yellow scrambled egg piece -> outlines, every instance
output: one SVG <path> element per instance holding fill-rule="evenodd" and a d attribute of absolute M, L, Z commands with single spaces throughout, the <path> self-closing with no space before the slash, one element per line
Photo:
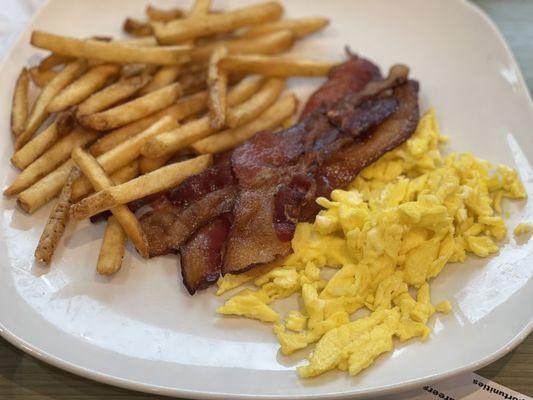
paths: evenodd
<path fill-rule="evenodd" d="M 532 225 L 529 223 L 520 223 L 515 227 L 514 231 L 514 235 L 516 236 L 531 232 L 533 229 Z"/>
<path fill-rule="evenodd" d="M 470 154 L 452 154 L 443 158 L 438 147 L 447 140 L 440 134 L 434 111 L 430 110 L 422 117 L 414 135 L 405 143 L 362 171 L 346 190 L 333 190 L 330 199 L 320 198 L 316 201 L 325 209 L 317 215 L 314 223 L 299 223 L 292 241 L 293 253 L 280 264 L 263 274 L 227 275 L 219 280 L 219 293 L 251 280 L 258 290 L 245 290 L 230 298 L 218 311 L 224 314 L 232 314 L 274 323 L 273 329 L 281 346 L 281 352 L 286 355 L 317 342 L 308 364 L 297 369 L 300 377 L 311 377 L 336 368 L 355 374 L 368 367 L 381 354 L 393 350 L 395 337 L 401 342 L 417 337 L 425 341 L 431 332 L 428 321 L 435 312 L 449 313 L 452 307 L 449 301 L 442 301 L 435 306 L 431 303 L 429 281 L 438 275 L 448 262 L 463 262 L 468 252 L 480 257 L 486 257 L 498 251 L 498 243 L 507 233 L 501 210 L 502 198 L 525 198 L 526 194 L 516 172 L 506 166 L 495 166 Z M 290 311 L 285 317 L 280 317 L 269 305 L 275 300 L 288 297 L 296 293 L 301 297 L 302 309 Z M 355 318 L 354 312 L 364 309 L 368 316 Z M 329 280 L 323 271 L 335 269 Z"/>

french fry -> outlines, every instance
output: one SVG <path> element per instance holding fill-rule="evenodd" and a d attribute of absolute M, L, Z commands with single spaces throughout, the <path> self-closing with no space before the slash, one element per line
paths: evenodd
<path fill-rule="evenodd" d="M 139 171 L 143 174 L 153 171 L 163 166 L 171 159 L 173 155 L 169 154 L 162 157 L 156 158 L 149 158 L 141 156 L 139 160 Z"/>
<path fill-rule="evenodd" d="M 33 67 L 29 69 L 30 76 L 33 82 L 37 87 L 41 88 L 47 85 L 47 84 L 59 73 L 53 70 L 41 70 L 37 67 Z"/>
<path fill-rule="evenodd" d="M 69 158 L 71 152 L 75 147 L 82 146 L 94 140 L 98 137 L 99 133 L 94 131 L 90 131 L 79 127 L 72 132 L 58 141 L 50 148 L 21 172 L 7 189 L 5 189 L 4 194 L 9 196 L 19 193 L 29 187 L 54 169 L 63 162 Z"/>
<path fill-rule="evenodd" d="M 20 193 L 17 199 L 17 203 L 21 209 L 30 214 L 31 214 L 55 197 L 61 190 L 71 170 L 75 165 L 73 161 L 69 159 L 52 172 L 45 176 L 28 188 Z"/>
<path fill-rule="evenodd" d="M 38 70 L 42 72 L 43 71 L 50 70 L 55 67 L 59 65 L 65 64 L 72 61 L 72 58 L 60 55 L 53 53 L 50 54 L 50 55 L 45 58 L 40 62 L 38 66 Z"/>
<path fill-rule="evenodd" d="M 280 20 L 250 27 L 242 36 L 244 37 L 251 38 L 267 34 L 275 31 L 284 30 L 290 30 L 297 39 L 318 31 L 324 28 L 329 24 L 329 20 L 327 18 L 319 17 L 310 17 L 308 18 L 285 20 Z"/>
<path fill-rule="evenodd" d="M 217 46 L 224 45 L 227 49 L 229 54 L 259 54 L 266 55 L 282 53 L 290 48 L 294 42 L 294 34 L 289 30 L 278 30 L 267 34 L 252 38 L 244 38 L 225 40 L 219 42 L 196 47 L 192 50 L 190 55 L 193 62 L 200 62 L 208 60 L 210 55 Z"/>
<path fill-rule="evenodd" d="M 154 113 L 171 105 L 181 94 L 181 88 L 179 84 L 174 83 L 126 103 L 101 112 L 89 115 L 80 115 L 79 122 L 84 126 L 98 130 L 108 130 L 123 126 Z"/>
<path fill-rule="evenodd" d="M 178 121 L 202 111 L 206 108 L 207 100 L 207 92 L 199 92 L 199 93 L 179 99 L 176 103 L 156 113 L 127 125 L 112 131 L 99 139 L 90 147 L 90 151 L 95 157 L 110 150 L 129 138 L 134 136 L 145 130 L 151 125 L 164 116 L 168 115 Z"/>
<path fill-rule="evenodd" d="M 27 69 L 23 67 L 18 77 L 15 86 L 12 99 L 11 120 L 11 128 L 12 132 L 15 136 L 19 136 L 25 129 L 27 123 L 28 117 L 29 102 L 28 98 L 29 78 L 29 73 Z"/>
<path fill-rule="evenodd" d="M 203 70 L 205 71 L 200 71 L 195 73 L 189 74 L 184 74 L 179 77 L 178 82 L 182 88 L 184 95 L 188 95 L 206 89 L 207 83 L 206 76 L 207 78 L 207 70 Z"/>
<path fill-rule="evenodd" d="M 172 154 L 209 135 L 217 131 L 211 125 L 209 115 L 204 117 L 191 121 L 181 126 L 174 130 L 163 133 L 152 139 L 146 141 L 141 150 L 143 155 L 150 158 L 157 158 Z M 227 99 L 228 105 L 233 106 L 244 101 L 252 95 L 261 85 L 264 81 L 262 77 L 254 76 L 242 81 L 229 92 Z"/>
<path fill-rule="evenodd" d="M 189 17 L 195 17 L 208 14 L 212 4 L 212 0 L 195 0 L 193 5 L 189 14 Z"/>
<path fill-rule="evenodd" d="M 20 169 L 24 169 L 51 147 L 60 137 L 60 136 L 57 130 L 57 122 L 54 122 L 38 135 L 36 136 L 19 150 L 15 152 L 11 159 L 13 165 Z"/>
<path fill-rule="evenodd" d="M 256 117 L 266 110 L 271 105 L 272 105 L 282 92 L 285 86 L 285 81 L 278 78 L 270 78 L 258 92 L 246 101 L 228 110 L 226 124 L 231 128 L 243 125 Z"/>
<path fill-rule="evenodd" d="M 110 216 L 107 220 L 107 223 L 98 258 L 96 270 L 100 275 L 111 275 L 117 272 L 121 267 L 125 251 L 125 244 L 127 237 L 125 232 L 122 227 L 114 216 Z"/>
<path fill-rule="evenodd" d="M 56 119 L 57 127 L 57 134 L 61 137 L 65 136 L 72 131 L 77 124 L 76 115 L 76 107 L 74 106 L 66 110 L 59 112 Z"/>
<path fill-rule="evenodd" d="M 79 104 L 77 114 L 78 116 L 92 114 L 106 109 L 111 106 L 115 105 L 121 101 L 127 99 L 140 91 L 152 78 L 146 74 L 142 74 L 140 75 L 121 79 L 116 82 L 93 94 L 81 103 Z"/>
<path fill-rule="evenodd" d="M 98 156 L 97 160 L 107 174 L 111 174 L 139 157 L 142 144 L 147 140 L 156 136 L 163 132 L 175 129 L 178 125 L 175 119 L 169 116 L 165 116 L 139 134 L 121 143 L 114 148 L 103 154 Z M 78 198 L 89 192 L 91 186 L 88 180 L 82 177 L 75 182 L 73 189 L 74 197 Z"/>
<path fill-rule="evenodd" d="M 145 36 L 147 37 L 127 38 L 129 39 L 118 40 L 118 42 L 123 43 L 129 46 L 148 47 L 154 47 L 158 46 L 158 44 L 157 39 L 153 36 Z"/>
<path fill-rule="evenodd" d="M 151 36 L 153 33 L 153 29 L 150 23 L 145 22 L 132 18 L 126 18 L 123 25 L 123 30 L 129 34 L 139 37 Z"/>
<path fill-rule="evenodd" d="M 172 21 L 166 24 L 155 24 L 154 31 L 156 37 L 161 44 L 171 44 L 224 32 L 228 32 L 240 27 L 250 25 L 255 25 L 278 19 L 284 11 L 278 2 L 266 2 L 260 4 L 227 12 L 225 13 L 204 15 Z"/>
<path fill-rule="evenodd" d="M 183 18 L 185 14 L 183 10 L 178 8 L 173 8 L 166 10 L 155 7 L 149 4 L 146 8 L 145 12 L 149 19 L 154 22 L 167 22 L 171 21 L 175 19 Z"/>
<path fill-rule="evenodd" d="M 69 210 L 72 202 L 71 197 L 72 184 L 80 175 L 80 171 L 76 168 L 72 168 L 69 174 L 57 201 L 49 216 L 48 220 L 42 233 L 37 247 L 34 254 L 35 258 L 47 265 L 49 265 L 57 245 L 63 234 L 69 218 Z"/>
<path fill-rule="evenodd" d="M 72 151 L 72 158 L 86 177 L 89 179 L 95 191 L 101 191 L 108 188 L 114 187 L 114 183 L 111 178 L 107 175 L 96 160 L 88 153 L 79 147 Z M 148 244 L 139 222 L 133 213 L 124 205 L 119 205 L 111 209 L 111 211 L 132 242 L 139 253 L 142 257 L 147 258 L 149 254 L 148 251 Z"/>
<path fill-rule="evenodd" d="M 220 61 L 219 66 L 228 71 L 234 72 L 260 74 L 267 76 L 274 77 L 307 76 L 326 76 L 332 67 L 338 64 L 333 62 L 317 61 L 305 59 L 281 57 L 271 57 L 252 55 L 229 55 Z"/>
<path fill-rule="evenodd" d="M 94 67 L 90 69 L 83 75 L 60 92 L 54 98 L 48 105 L 47 110 L 49 113 L 61 111 L 71 106 L 76 105 L 87 98 L 102 87 L 111 78 L 119 73 L 120 69 L 119 65 L 107 64 L 103 64 Z"/>
<path fill-rule="evenodd" d="M 181 66 L 171 66 L 161 67 L 154 75 L 151 81 L 145 86 L 144 86 L 140 92 L 141 95 L 143 95 L 162 88 L 176 81 L 180 73 Z"/>
<path fill-rule="evenodd" d="M 75 61 L 69 64 L 60 72 L 45 86 L 35 102 L 32 108 L 26 128 L 18 137 L 14 147 L 18 150 L 29 141 L 39 127 L 49 115 L 47 108 L 49 104 L 56 95 L 78 77 L 86 69 L 86 61 Z"/>
<path fill-rule="evenodd" d="M 208 93 L 209 93 L 208 102 L 209 115 L 211 126 L 215 129 L 221 129 L 225 124 L 227 108 L 227 88 L 228 78 L 226 73 L 218 68 L 218 63 L 223 57 L 227 55 L 227 49 L 222 46 L 214 50 L 210 58 L 208 69 L 207 79 Z"/>
<path fill-rule="evenodd" d="M 71 158 L 51 173 L 47 175 L 27 189 L 20 193 L 17 199 L 17 203 L 21 209 L 30 214 L 31 214 L 47 203 L 57 195 L 59 194 L 67 178 L 70 171 L 75 165 Z M 138 175 L 138 162 L 136 161 L 115 172 L 111 177 L 116 184 L 122 183 L 134 178 Z M 77 198 L 73 193 L 72 197 L 75 201 Z"/>
<path fill-rule="evenodd" d="M 77 219 L 84 219 L 109 209 L 113 210 L 122 205 L 155 193 L 161 192 L 174 187 L 190 176 L 197 174 L 208 168 L 212 161 L 211 155 L 204 155 L 189 160 L 168 165 L 152 172 L 141 176 L 123 184 L 103 189 L 71 206 L 71 216 Z"/>
<path fill-rule="evenodd" d="M 218 153 L 235 147 L 247 140 L 258 132 L 273 129 L 280 125 L 295 112 L 297 105 L 297 100 L 293 94 L 289 94 L 276 101 L 273 105 L 257 118 L 248 123 L 237 128 L 227 130 L 211 136 L 193 144 L 192 147 L 198 154 Z"/>
<path fill-rule="evenodd" d="M 40 31 L 33 31 L 31 39 L 31 44 L 36 47 L 49 50 L 57 54 L 79 58 L 92 59 L 114 63 L 144 63 L 162 65 L 173 65 L 182 63 L 187 59 L 183 57 L 191 50 L 188 46 L 170 46 L 162 47 L 134 46 L 119 42 L 107 42 L 95 40 L 82 40 Z"/>

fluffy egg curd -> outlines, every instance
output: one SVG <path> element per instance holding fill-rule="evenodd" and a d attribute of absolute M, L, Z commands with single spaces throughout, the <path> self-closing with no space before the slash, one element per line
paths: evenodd
<path fill-rule="evenodd" d="M 230 298 L 217 311 L 222 314 L 243 316 L 272 324 L 283 354 L 287 355 L 316 343 L 308 364 L 297 368 L 300 377 L 312 377 L 336 368 L 354 375 L 371 365 L 378 356 L 393 349 L 395 338 L 402 342 L 415 338 L 425 341 L 431 330 L 427 323 L 435 312 L 449 313 L 452 305 L 445 300 L 433 306 L 430 296 L 430 283 L 449 262 L 463 262 L 469 252 L 483 258 L 499 251 L 498 243 L 507 233 L 501 206 L 502 198 L 522 199 L 527 196 L 515 170 L 502 165 L 493 165 L 470 154 L 452 154 L 443 158 L 438 147 L 447 140 L 440 132 L 434 111 L 430 110 L 422 117 L 415 133 L 409 140 L 362 171 L 346 190 L 333 190 L 331 199 L 321 198 L 316 200 L 324 209 L 317 216 L 314 223 L 299 223 L 292 241 L 293 253 L 273 268 L 264 268 L 237 275 L 226 275 L 218 281 L 218 295 L 252 280 L 255 289 L 245 289 Z M 282 316 L 271 307 L 273 302 L 294 295 L 300 296 L 302 307 Z M 367 313 L 352 314 L 365 308 Z M 336 268 L 333 274 L 325 272 Z"/>

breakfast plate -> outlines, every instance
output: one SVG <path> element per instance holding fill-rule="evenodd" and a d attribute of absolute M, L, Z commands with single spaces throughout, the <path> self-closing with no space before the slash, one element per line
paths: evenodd
<path fill-rule="evenodd" d="M 454 311 L 447 315 L 439 314 L 431 319 L 432 334 L 427 342 L 411 341 L 378 358 L 374 366 L 354 377 L 334 371 L 309 380 L 300 380 L 294 371 L 303 357 L 282 356 L 269 326 L 233 318 L 221 318 L 215 312 L 222 302 L 211 289 L 190 296 L 181 284 L 175 256 L 165 256 L 148 263 L 129 251 L 124 267 L 110 279 L 94 273 L 94 262 L 104 227 L 83 222 L 69 227 L 52 266 L 47 270 L 33 260 L 33 252 L 48 213 L 47 207 L 30 216 L 18 211 L 15 200 L 3 198 L 0 204 L 0 305 L 0 333 L 4 338 L 39 359 L 76 374 L 105 383 L 150 393 L 193 398 L 303 398 L 366 397 L 405 390 L 487 365 L 519 344 L 533 329 L 533 315 L 527 305 L 533 303 L 533 240 L 508 235 L 498 254 L 485 259 L 469 257 L 466 262 L 451 264 L 431 284 L 432 298 L 450 300 Z M 533 107 L 519 69 L 496 27 L 474 6 L 464 0 L 407 0 L 392 2 L 385 0 L 330 1 L 290 0 L 284 4 L 288 16 L 323 15 L 331 20 L 331 25 L 312 40 L 297 43 L 291 54 L 315 58 L 342 59 L 345 45 L 385 68 L 399 61 L 411 66 L 411 75 L 421 82 L 421 109 L 435 108 L 444 133 L 450 137 L 447 151 L 469 151 L 479 157 L 516 168 L 530 198 L 533 194 L 533 139 L 529 131 L 533 125 Z M 146 2 L 142 0 L 52 0 L 44 4 L 0 68 L 0 81 L 5 90 L 1 98 L 2 160 L 8 160 L 13 150 L 8 132 L 11 89 L 22 66 L 37 62 L 40 52 L 27 44 L 32 30 L 39 29 L 81 37 L 93 34 L 118 35 L 122 16 L 140 16 Z M 531 201 L 507 202 L 509 231 L 519 223 L 533 220 Z M 304 100 L 321 80 L 293 79 L 288 85 Z M 17 173 L 6 161 L 0 168 L 0 181 L 5 188 Z M 214 7 L 231 8 L 249 4 L 246 0 L 216 1 Z M 152 2 L 164 8 L 176 4 L 173 0 Z"/>

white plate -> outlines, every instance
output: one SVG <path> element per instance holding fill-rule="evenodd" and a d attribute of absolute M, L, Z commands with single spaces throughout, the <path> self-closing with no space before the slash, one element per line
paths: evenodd
<path fill-rule="evenodd" d="M 0 200 L 0 330 L 3 337 L 38 358 L 79 375 L 126 388 L 185 397 L 238 398 L 310 398 L 380 394 L 409 388 L 482 366 L 499 357 L 518 344 L 532 330 L 533 275 L 533 241 L 517 245 L 512 237 L 498 255 L 486 260 L 470 259 L 464 264 L 449 265 L 432 286 L 433 299 L 452 299 L 454 314 L 434 317 L 432 339 L 425 343 L 413 341 L 378 359 L 376 364 L 354 379 L 336 371 L 311 380 L 299 380 L 293 368 L 299 357 L 287 358 L 278 354 L 277 345 L 269 327 L 246 320 L 218 317 L 214 311 L 221 301 L 210 289 L 191 298 L 182 287 L 174 256 L 143 262 L 130 252 L 121 271 L 110 280 L 95 275 L 94 267 L 103 227 L 85 223 L 69 228 L 50 271 L 35 264 L 32 255 L 48 211 L 44 209 L 30 217 L 17 210 L 12 199 Z M 289 0 L 285 5 L 289 16 L 326 15 L 333 23 L 325 32 L 297 45 L 294 53 L 323 58 L 340 58 L 345 44 L 361 54 L 371 58 L 385 69 L 394 62 L 404 62 L 412 66 L 412 75 L 421 81 L 423 109 L 434 105 L 441 120 L 443 131 L 451 136 L 450 150 L 474 152 L 478 156 L 517 167 L 531 197 L 533 193 L 533 176 L 528 159 L 533 161 L 533 110 L 520 72 L 495 26 L 474 7 L 462 0 L 385 0 L 331 1 Z M 31 30 L 37 28 L 84 37 L 94 34 L 119 34 L 123 15 L 141 16 L 145 0 L 54 0 L 45 5 L 18 42 L 0 72 L 0 121 L 2 162 L 0 180 L 4 188 L 16 173 L 8 163 L 12 148 L 8 127 L 11 91 L 19 69 L 29 61 L 36 63 L 39 52 L 28 45 Z M 510 204 L 509 228 L 532 215 L 531 202 Z M 292 84 L 303 98 L 319 81 L 295 79 Z M 217 1 L 216 7 L 236 7 L 249 1 Z M 175 5 L 175 0 L 154 2 L 163 6 Z"/>

